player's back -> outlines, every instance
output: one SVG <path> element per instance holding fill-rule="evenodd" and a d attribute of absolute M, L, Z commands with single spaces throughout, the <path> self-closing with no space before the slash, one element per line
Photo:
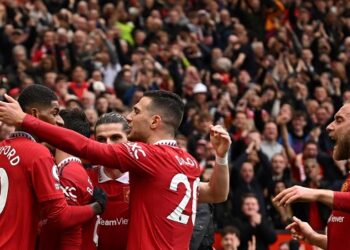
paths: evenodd
<path fill-rule="evenodd" d="M 39 217 L 39 202 L 63 196 L 61 192 L 57 190 L 58 186 L 52 186 L 49 190 L 45 190 L 45 185 L 55 185 L 53 180 L 47 180 L 56 175 L 55 170 L 57 170 L 54 165 L 49 151 L 43 146 L 35 142 L 28 133 L 14 133 L 19 137 L 8 139 L 0 143 L 0 226 L 1 230 L 0 245 L 0 249 L 18 249 L 29 250 L 34 249 Z"/>
<path fill-rule="evenodd" d="M 172 249 L 177 250 L 188 249 L 194 223 L 197 203 L 200 169 L 198 164 L 193 157 L 179 148 L 162 145 L 149 145 L 145 151 L 145 164 L 150 170 L 148 175 L 140 174 L 134 171 L 130 173 L 130 199 L 131 205 L 130 223 L 128 239 L 128 249 Z"/>

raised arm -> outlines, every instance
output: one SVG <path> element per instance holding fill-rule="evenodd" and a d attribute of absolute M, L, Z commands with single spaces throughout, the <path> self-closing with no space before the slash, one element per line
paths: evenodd
<path fill-rule="evenodd" d="M 118 168 L 119 164 L 119 158 L 116 152 L 118 149 L 122 149 L 123 145 L 111 145 L 103 144 L 87 138 L 71 130 L 52 125 L 35 118 L 23 112 L 17 101 L 7 95 L 5 96 L 9 102 L 0 102 L 0 120 L 10 125 L 15 125 L 16 127 L 20 127 L 24 130 L 34 135 L 43 141 L 47 142 L 51 145 L 63 151 L 71 154 L 83 159 L 89 160 L 94 164 L 101 164 L 107 167 L 114 168 Z"/>
<path fill-rule="evenodd" d="M 216 163 L 211 177 L 208 183 L 201 182 L 199 188 L 199 202 L 204 203 L 217 203 L 225 201 L 227 198 L 229 190 L 229 179 L 228 156 L 228 152 L 231 142 L 230 136 L 226 130 L 220 126 L 216 125 L 211 127 L 210 134 L 210 140 L 216 152 Z"/>

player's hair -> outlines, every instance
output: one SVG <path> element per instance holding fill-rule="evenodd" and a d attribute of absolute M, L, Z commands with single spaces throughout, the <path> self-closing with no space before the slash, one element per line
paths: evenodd
<path fill-rule="evenodd" d="M 62 118 L 64 121 L 64 127 L 68 129 L 72 130 L 88 138 L 90 137 L 90 127 L 89 122 L 84 112 L 78 109 L 74 109 L 70 110 L 61 110 L 59 113 Z"/>
<path fill-rule="evenodd" d="M 42 107 L 49 107 L 52 105 L 52 101 L 57 101 L 58 99 L 56 95 L 52 90 L 47 87 L 38 84 L 34 84 L 27 87 L 22 91 L 18 99 L 18 101 L 22 109 L 22 110 L 26 111 L 34 105 L 38 105 Z"/>
<path fill-rule="evenodd" d="M 147 91 L 144 93 L 144 97 L 148 97 L 152 100 L 151 104 L 151 108 L 157 109 L 159 111 L 163 121 L 167 124 L 171 126 L 175 133 L 179 127 L 181 123 L 183 117 L 184 111 L 184 104 L 180 97 L 176 94 L 168 91 L 160 90 L 154 91 Z"/>
<path fill-rule="evenodd" d="M 109 112 L 111 113 L 106 113 L 101 116 L 97 121 L 95 125 L 94 132 L 95 136 L 96 134 L 96 129 L 99 125 L 108 124 L 122 124 L 123 128 L 123 131 L 126 131 L 129 127 L 126 119 L 125 118 L 125 117 L 118 113 L 114 112 Z"/>
<path fill-rule="evenodd" d="M 240 237 L 240 231 L 238 230 L 239 229 L 233 226 L 227 226 L 224 228 L 223 229 L 221 233 L 222 237 L 224 237 L 229 234 L 235 234 L 239 239 Z"/>

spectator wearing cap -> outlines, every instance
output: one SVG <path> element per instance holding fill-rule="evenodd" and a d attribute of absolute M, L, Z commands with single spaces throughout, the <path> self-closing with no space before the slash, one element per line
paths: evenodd
<path fill-rule="evenodd" d="M 195 103 L 201 111 L 203 108 L 205 108 L 207 97 L 207 93 L 208 91 L 207 86 L 202 83 L 198 83 L 194 86 L 193 91 L 193 98 Z"/>

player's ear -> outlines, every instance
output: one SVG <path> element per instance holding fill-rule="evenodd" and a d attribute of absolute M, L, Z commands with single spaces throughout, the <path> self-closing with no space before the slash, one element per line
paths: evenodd
<path fill-rule="evenodd" d="M 162 119 L 161 118 L 159 115 L 153 115 L 151 119 L 151 122 L 150 126 L 152 130 L 153 129 L 157 128 L 160 124 Z"/>
<path fill-rule="evenodd" d="M 36 108 L 31 108 L 30 110 L 30 114 L 35 117 L 38 118 L 39 114 L 39 110 Z"/>

